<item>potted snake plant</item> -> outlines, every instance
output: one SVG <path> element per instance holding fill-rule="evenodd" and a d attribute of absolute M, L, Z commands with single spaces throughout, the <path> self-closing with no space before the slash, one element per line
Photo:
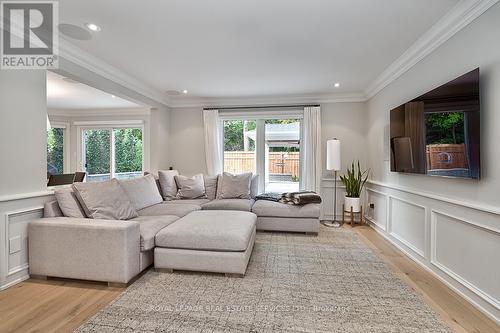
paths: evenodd
<path fill-rule="evenodd" d="M 357 169 L 354 162 L 352 164 L 347 170 L 346 174 L 339 177 L 345 186 L 346 189 L 344 205 L 344 210 L 350 212 L 352 207 L 352 212 L 360 212 L 361 205 L 360 204 L 360 196 L 363 188 L 368 178 L 369 170 L 361 171 L 359 160 L 357 163 Z"/>

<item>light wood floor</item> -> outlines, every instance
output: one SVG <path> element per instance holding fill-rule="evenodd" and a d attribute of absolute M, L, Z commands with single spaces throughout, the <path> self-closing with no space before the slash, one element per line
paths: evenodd
<path fill-rule="evenodd" d="M 0 332 L 70 332 L 118 296 L 124 289 L 107 287 L 103 284 L 64 280 L 52 280 L 44 281 L 31 279 L 0 292 Z M 494 322 L 485 316 L 438 280 L 407 257 L 369 227 L 365 226 L 358 226 L 353 229 L 365 243 L 369 246 L 405 281 L 457 332 L 499 333 L 500 329 Z"/>

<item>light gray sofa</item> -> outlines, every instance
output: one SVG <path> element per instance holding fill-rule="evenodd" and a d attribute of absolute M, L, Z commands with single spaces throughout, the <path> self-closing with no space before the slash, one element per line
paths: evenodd
<path fill-rule="evenodd" d="M 143 270 L 155 263 L 162 269 L 185 269 L 228 273 L 243 274 L 251 254 L 256 230 L 286 231 L 315 233 L 319 231 L 320 204 L 311 204 L 299 207 L 268 201 L 257 201 L 253 199 L 198 199 L 162 201 L 142 208 L 148 201 L 141 203 L 141 209 L 137 209 L 137 217 L 124 221 L 69 217 L 65 217 L 57 201 L 45 204 L 44 217 L 29 224 L 28 231 L 30 273 L 34 276 L 48 276 L 101 281 L 105 281 L 112 285 L 128 283 Z M 207 241 L 221 236 L 224 244 L 239 235 L 248 241 L 244 249 L 240 248 L 236 251 L 230 247 L 215 249 L 200 248 L 190 243 L 188 237 L 184 237 L 184 247 L 193 247 L 180 249 L 174 243 L 170 247 L 168 239 L 173 240 L 177 231 L 181 235 L 190 234 L 182 224 L 188 225 L 193 217 L 198 223 L 205 210 L 207 222 L 215 226 L 215 236 L 207 232 Z M 225 230 L 223 221 L 219 220 L 212 223 L 213 216 L 221 215 L 223 219 L 234 219 L 238 215 L 230 214 L 226 217 L 220 211 L 240 212 L 241 219 L 246 220 L 245 216 L 255 216 L 253 233 L 247 229 L 232 232 Z M 195 256 L 207 251 L 203 260 Z M 135 198 L 132 202 L 136 204 L 142 198 Z M 206 231 L 198 226 L 201 233 Z"/>

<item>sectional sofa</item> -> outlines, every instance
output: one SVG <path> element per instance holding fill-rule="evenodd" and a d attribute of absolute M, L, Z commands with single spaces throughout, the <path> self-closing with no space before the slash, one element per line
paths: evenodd
<path fill-rule="evenodd" d="M 142 271 L 153 264 L 158 271 L 184 270 L 216 272 L 240 276 L 244 275 L 252 251 L 257 230 L 300 232 L 317 234 L 319 230 L 320 204 L 295 206 L 269 201 L 255 200 L 258 177 L 252 177 L 249 198 L 225 198 L 219 194 L 222 175 L 212 177 L 204 176 L 205 194 L 203 198 L 193 199 L 175 199 L 174 192 L 179 191 L 172 177 L 156 179 L 152 174 L 130 180 L 115 180 L 99 183 L 78 183 L 69 188 L 55 190 L 56 200 L 45 204 L 44 218 L 30 222 L 28 229 L 30 274 L 34 277 L 58 277 L 89 280 L 104 281 L 110 284 L 127 284 Z M 167 171 L 170 176 L 176 175 L 176 171 Z M 123 206 L 123 201 L 131 203 Z"/>

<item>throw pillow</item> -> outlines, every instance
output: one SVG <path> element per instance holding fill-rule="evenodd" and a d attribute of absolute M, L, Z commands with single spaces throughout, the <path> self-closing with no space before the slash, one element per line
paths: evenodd
<path fill-rule="evenodd" d="M 178 170 L 159 170 L 158 173 L 162 194 L 164 200 L 175 200 L 177 193 L 177 187 L 174 176 L 179 175 Z"/>
<path fill-rule="evenodd" d="M 179 175 L 175 176 L 175 180 L 178 188 L 178 191 L 176 197 L 178 199 L 189 199 L 206 198 L 205 189 L 204 178 L 202 174 L 199 174 L 192 177 L 191 178 Z"/>
<path fill-rule="evenodd" d="M 54 192 L 57 201 L 62 213 L 66 217 L 81 218 L 85 218 L 87 217 L 74 192 L 72 188 L 68 188 L 58 189 Z"/>
<path fill-rule="evenodd" d="M 252 180 L 251 178 L 250 193 L 251 198 L 255 198 L 258 194 L 258 187 L 259 175 L 253 175 Z"/>
<path fill-rule="evenodd" d="M 208 200 L 214 200 L 216 197 L 217 185 L 218 179 L 218 175 L 214 176 L 206 176 L 205 174 L 204 178 L 205 188 L 206 195 Z"/>
<path fill-rule="evenodd" d="M 224 172 L 219 178 L 217 189 L 217 199 L 233 199 L 237 198 L 242 199 L 250 199 L 250 186 L 252 177 L 252 173 L 246 173 L 234 175 L 230 173 Z"/>
<path fill-rule="evenodd" d="M 136 211 L 162 202 L 163 200 L 157 187 L 155 179 L 153 175 L 150 174 L 148 175 L 131 179 L 119 180 L 120 184 L 127 194 Z"/>
<path fill-rule="evenodd" d="M 73 189 L 75 194 L 87 215 L 89 217 L 95 219 L 127 220 L 138 216 L 137 212 L 128 198 L 126 193 L 116 179 L 110 179 L 112 180 L 101 182 L 73 183 Z"/>

